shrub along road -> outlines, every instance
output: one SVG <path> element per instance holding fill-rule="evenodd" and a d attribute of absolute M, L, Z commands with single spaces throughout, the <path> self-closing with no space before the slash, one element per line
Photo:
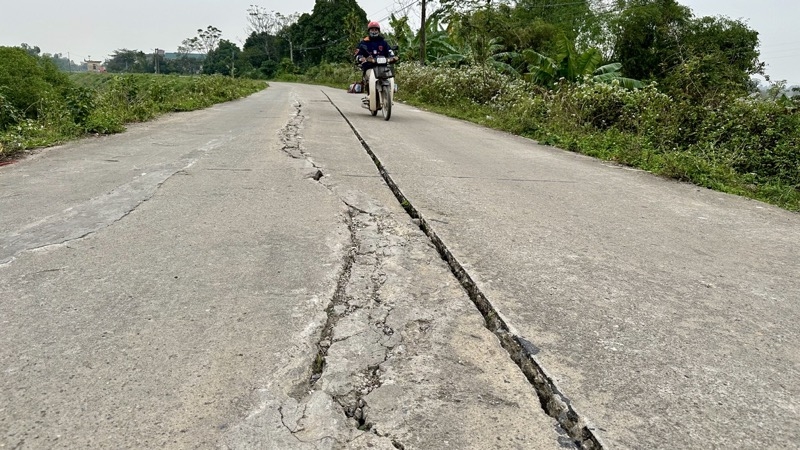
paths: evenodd
<path fill-rule="evenodd" d="M 335 89 L 275 83 L 267 90 L 240 101 L 132 127 L 126 134 L 71 143 L 0 169 L 0 315 L 3 325 L 0 444 L 36 447 L 421 448 L 594 448 L 781 447 L 800 440 L 800 332 L 795 325 L 800 317 L 800 216 L 767 205 L 668 181 L 397 104 L 390 122 L 369 116 L 357 97 Z"/>

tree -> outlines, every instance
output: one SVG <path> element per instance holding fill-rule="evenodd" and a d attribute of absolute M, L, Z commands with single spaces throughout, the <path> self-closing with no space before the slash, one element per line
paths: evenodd
<path fill-rule="evenodd" d="M 251 5 L 247 11 L 248 31 L 250 31 L 250 39 L 251 43 L 256 41 L 260 44 L 265 59 L 274 59 L 276 55 L 273 55 L 274 44 L 274 38 L 277 33 L 280 23 L 279 17 L 282 16 L 274 11 L 267 11 L 266 9 L 256 5 Z M 253 44 L 248 47 L 252 48 Z"/>
<path fill-rule="evenodd" d="M 237 60 L 241 54 L 241 50 L 233 43 L 224 39 L 219 41 L 216 49 L 211 51 L 207 56 L 203 68 L 204 74 L 221 74 L 227 76 L 235 76 L 236 72 L 241 69 L 241 63 L 237 69 Z"/>
<path fill-rule="evenodd" d="M 66 57 L 59 53 L 52 55 L 45 53 L 41 57 L 51 59 L 58 69 L 65 72 L 70 72 L 74 70 L 77 66 L 77 64 L 71 61 Z"/>
<path fill-rule="evenodd" d="M 434 13 L 427 17 L 425 26 L 426 30 L 426 63 L 442 62 L 455 63 L 467 62 L 467 58 L 463 47 L 459 48 L 452 39 L 447 29 L 442 25 L 440 13 Z M 414 32 L 408 22 L 408 16 L 398 18 L 392 14 L 389 22 L 394 34 L 387 37 L 390 42 L 394 41 L 399 48 L 399 55 L 403 61 L 418 61 L 420 57 L 420 34 Z"/>
<path fill-rule="evenodd" d="M 251 5 L 247 10 L 248 15 L 247 19 L 248 25 L 247 30 L 252 34 L 261 34 L 263 33 L 275 35 L 282 22 L 278 18 L 282 15 L 274 11 L 267 11 L 266 8 L 256 5 Z"/>
<path fill-rule="evenodd" d="M 725 18 L 704 17 L 690 21 L 682 31 L 678 48 L 678 66 L 669 72 L 662 82 L 671 94 L 693 99 L 724 93 L 739 95 L 747 94 L 754 89 L 750 81 L 753 74 L 764 74 L 764 63 L 759 61 L 758 45 L 759 41 L 757 32 L 748 28 L 744 23 Z"/>
<path fill-rule="evenodd" d="M 0 130 L 14 124 L 19 120 L 27 117 L 34 119 L 38 118 L 43 109 L 43 102 L 65 96 L 73 87 L 68 75 L 58 70 L 51 58 L 41 58 L 33 54 L 27 49 L 19 47 L 0 47 Z"/>
<path fill-rule="evenodd" d="M 750 75 L 763 74 L 764 66 L 759 60 L 758 43 L 758 33 L 748 28 L 744 23 L 724 18 L 703 17 L 694 18 L 690 9 L 679 4 L 674 0 L 619 0 L 625 7 L 613 24 L 614 33 L 617 37 L 614 46 L 614 59 L 623 64 L 623 70 L 627 76 L 638 79 L 659 81 L 662 90 L 673 95 L 695 101 L 724 92 L 735 94 L 745 94 L 751 88 Z"/>
<path fill-rule="evenodd" d="M 177 49 L 177 57 L 170 65 L 173 70 L 183 74 L 194 74 L 198 73 L 202 64 L 204 58 L 199 55 L 202 50 L 202 46 L 198 37 L 184 39 Z"/>
<path fill-rule="evenodd" d="M 22 43 L 19 47 L 26 51 L 26 52 L 32 56 L 39 56 L 41 52 L 40 48 L 37 46 L 31 46 L 26 43 Z"/>
<path fill-rule="evenodd" d="M 293 37 L 295 56 L 301 66 L 306 67 L 317 65 L 323 62 L 349 62 L 359 38 L 362 37 L 368 22 L 366 14 L 359 6 L 355 0 L 317 0 L 311 14 L 305 13 L 298 18 L 297 22 L 290 26 L 289 31 Z"/>
<path fill-rule="evenodd" d="M 589 0 L 560 1 L 546 0 L 520 0 L 516 2 L 477 2 L 458 0 L 443 1 L 444 21 L 450 24 L 450 33 L 456 44 L 460 46 L 466 44 L 474 48 L 489 48 L 489 41 L 495 40 L 504 43 L 504 51 L 515 52 L 533 48 L 545 53 L 553 51 L 560 35 L 565 34 L 573 41 L 588 28 L 587 19 L 593 15 Z"/>
<path fill-rule="evenodd" d="M 111 57 L 105 61 L 104 65 L 108 72 L 117 73 L 149 73 L 154 70 L 147 56 L 144 52 L 137 50 L 123 49 L 115 50 Z"/>
<path fill-rule="evenodd" d="M 614 46 L 613 59 L 621 63 L 627 76 L 642 80 L 662 80 L 668 72 L 676 67 L 680 62 L 679 47 L 682 32 L 689 22 L 692 15 L 690 9 L 679 4 L 674 0 L 621 0 L 620 3 L 626 7 L 613 23 L 613 34 L 617 37 Z"/>
<path fill-rule="evenodd" d="M 244 44 L 242 57 L 250 65 L 259 71 L 262 76 L 271 77 L 275 75 L 279 69 L 281 59 L 288 58 L 291 62 L 294 58 L 294 42 L 290 26 L 297 21 L 299 17 L 298 13 L 286 15 L 273 11 L 269 11 L 256 5 L 252 5 L 248 10 L 248 30 L 250 34 Z"/>
<path fill-rule="evenodd" d="M 205 30 L 201 29 L 196 30 L 198 31 L 197 42 L 199 47 L 204 53 L 209 54 L 218 47 L 222 33 L 222 31 L 213 26 L 209 25 Z"/>

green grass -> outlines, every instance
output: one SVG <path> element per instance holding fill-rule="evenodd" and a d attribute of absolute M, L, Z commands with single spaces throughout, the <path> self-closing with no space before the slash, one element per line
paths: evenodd
<path fill-rule="evenodd" d="M 124 131 L 126 124 L 151 120 L 166 113 L 201 109 L 219 103 L 245 97 L 267 87 L 266 82 L 247 79 L 234 79 L 218 76 L 172 76 L 141 74 L 71 74 L 70 79 L 72 86 L 60 97 L 52 97 L 46 102 L 40 102 L 37 117 L 23 117 L 20 113 L 17 120 L 0 130 L 0 160 L 7 160 L 28 149 L 53 145 L 91 134 L 110 134 Z"/>

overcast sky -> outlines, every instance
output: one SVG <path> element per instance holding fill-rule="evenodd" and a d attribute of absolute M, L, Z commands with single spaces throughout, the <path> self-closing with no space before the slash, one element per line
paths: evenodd
<path fill-rule="evenodd" d="M 315 0 L 190 0 L 143 0 L 122 2 L 111 0 L 44 0 L 38 1 L 0 0 L 0 45 L 15 46 L 24 43 L 41 48 L 42 52 L 69 54 L 73 62 L 88 59 L 105 60 L 114 50 L 123 48 L 139 50 L 149 53 L 158 48 L 174 51 L 183 39 L 197 35 L 197 29 L 212 25 L 223 31 L 223 37 L 240 45 L 246 37 L 247 9 L 252 4 L 286 14 L 294 12 L 311 12 Z M 743 20 L 760 33 L 762 58 L 768 64 L 767 73 L 775 80 L 787 79 L 791 84 L 800 84 L 800 0 L 677 0 L 691 8 L 697 16 L 720 15 Z M 392 12 L 401 8 L 411 0 L 356 0 L 372 19 L 384 19 Z M 412 16 L 417 12 L 412 9 L 408 10 Z M 570 0 L 552 0 L 557 2 Z"/>

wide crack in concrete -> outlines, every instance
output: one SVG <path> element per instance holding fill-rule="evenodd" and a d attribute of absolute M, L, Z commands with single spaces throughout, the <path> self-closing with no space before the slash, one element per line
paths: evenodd
<path fill-rule="evenodd" d="M 450 251 L 428 222 L 403 193 L 386 169 L 384 165 L 346 116 L 327 95 L 323 92 L 349 126 L 358 139 L 398 201 L 408 214 L 431 241 L 442 258 L 447 264 L 485 320 L 485 327 L 497 337 L 503 347 L 534 388 L 545 413 L 554 418 L 574 443 L 581 448 L 594 450 L 604 448 L 598 436 L 594 434 L 587 420 L 576 412 L 569 400 L 560 390 L 553 379 L 535 357 L 538 350 L 530 341 L 513 333 L 495 308 L 482 292 L 469 274 Z"/>
<path fill-rule="evenodd" d="M 538 400 L 520 373 L 497 344 L 496 338 L 483 327 L 483 321 L 424 233 L 395 206 L 390 209 L 363 192 L 349 190 L 323 176 L 316 180 L 343 202 L 343 218 L 350 233 L 337 281 L 323 315 L 313 317 L 308 337 L 316 335 L 305 357 L 285 365 L 259 392 L 261 405 L 224 439 L 230 448 L 245 446 L 277 448 L 405 449 L 438 447 L 469 448 L 549 448 L 576 448 L 569 437 L 550 419 L 534 409 Z M 300 139 L 305 119 L 300 101 L 294 101 L 294 113 L 280 135 L 282 150 L 299 163 L 300 170 L 323 170 L 311 160 Z"/>

